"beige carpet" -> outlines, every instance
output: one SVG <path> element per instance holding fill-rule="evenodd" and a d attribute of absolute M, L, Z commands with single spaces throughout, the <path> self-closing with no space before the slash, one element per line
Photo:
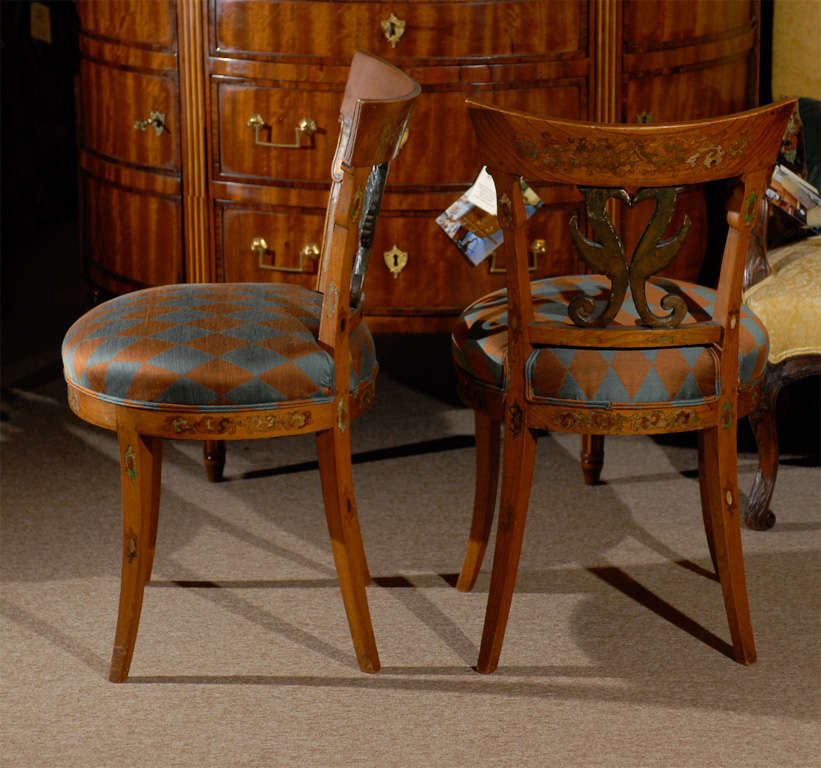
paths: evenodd
<path fill-rule="evenodd" d="M 520 573 L 499 671 L 490 677 L 474 673 L 491 557 L 473 595 L 458 594 L 450 585 L 463 556 L 472 499 L 472 417 L 431 383 L 432 371 L 413 382 L 387 366 L 379 382 L 376 407 L 354 425 L 355 478 L 366 549 L 376 582 L 368 592 L 383 670 L 370 677 L 356 667 L 332 564 L 311 438 L 230 445 L 226 483 L 207 484 L 197 443 L 167 445 L 157 558 L 146 600 L 129 684 L 106 682 L 117 603 L 119 542 L 117 449 L 113 435 L 87 425 L 69 414 L 56 367 L 38 363 L 6 376 L 2 426 L 1 765 L 10 767 L 227 766 L 366 766 L 381 767 L 544 766 L 647 768 L 722 766 L 811 768 L 821 764 L 821 590 L 819 552 L 821 473 L 813 461 L 784 456 L 772 505 L 778 521 L 773 531 L 743 533 L 759 663 L 746 669 L 727 658 L 727 624 L 719 586 L 710 574 L 699 504 L 693 441 L 614 438 L 608 444 L 602 486 L 588 489 L 580 480 L 577 437 L 552 434 L 541 439 Z M 749 488 L 756 456 L 744 452 L 739 470 L 742 489 Z"/>

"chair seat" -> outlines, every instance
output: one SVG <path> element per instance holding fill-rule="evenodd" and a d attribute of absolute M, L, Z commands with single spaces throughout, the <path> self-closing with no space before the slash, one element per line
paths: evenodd
<path fill-rule="evenodd" d="M 716 354 L 705 346 L 647 349 L 587 349 L 568 347 L 548 346 L 535 350 L 526 364 L 527 398 L 533 402 L 579 403 L 600 407 L 663 404 L 698 404 L 720 393 Z M 506 290 L 500 290 L 483 297 L 463 311 L 453 331 L 452 346 L 455 363 L 467 374 L 482 384 L 501 391 L 505 386 L 504 362 L 507 344 L 507 319 Z M 582 292 L 595 298 L 604 298 L 611 282 L 603 275 L 579 275 L 540 279 L 531 284 L 535 319 L 570 322 L 567 315 L 569 302 Z M 739 348 L 740 384 L 746 386 L 760 378 L 767 360 L 768 338 L 764 325 L 747 307 L 742 307 Z M 666 278 L 655 278 L 647 283 L 647 299 L 655 312 L 659 312 L 659 302 L 666 293 L 677 293 L 685 298 L 689 310 L 681 325 L 707 320 L 712 316 L 716 295 L 714 290 L 690 283 Z M 635 326 L 639 315 L 629 294 L 611 326 Z"/>
<path fill-rule="evenodd" d="M 120 296 L 91 309 L 70 328 L 64 340 L 62 354 L 67 381 L 108 402 L 158 410 L 190 407 L 201 411 L 272 408 L 294 400 L 331 401 L 334 396 L 334 358 L 317 342 L 322 295 L 300 286 L 288 284 L 244 283 L 240 284 L 184 284 L 151 288 Z M 375 378 L 377 371 L 373 340 L 364 322 L 353 330 L 350 337 L 351 372 L 349 385 L 352 393 Z"/>
<path fill-rule="evenodd" d="M 776 364 L 793 357 L 810 354 L 821 354 L 821 234 L 770 251 L 766 256 L 772 271 L 765 279 L 751 287 L 744 295 L 745 301 L 767 327 L 770 338 L 769 362 Z"/>

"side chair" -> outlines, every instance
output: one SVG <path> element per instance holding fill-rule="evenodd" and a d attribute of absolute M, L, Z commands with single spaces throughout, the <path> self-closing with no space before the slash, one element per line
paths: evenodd
<path fill-rule="evenodd" d="M 62 352 L 70 407 L 80 418 L 118 433 L 122 495 L 122 569 L 119 608 L 109 679 L 115 683 L 127 679 L 137 634 L 145 585 L 150 578 L 154 556 L 160 495 L 162 443 L 165 438 L 216 442 L 315 433 L 326 516 L 337 573 L 358 663 L 363 672 L 376 672 L 380 667 L 364 585 L 370 581 L 357 515 L 351 468 L 350 423 L 372 404 L 377 367 L 372 337 L 362 318 L 362 285 L 389 165 L 397 151 L 420 87 L 414 80 L 383 60 L 357 51 L 353 59 L 341 107 L 339 137 L 334 160 L 316 291 L 285 283 L 185 284 L 155 287 L 119 296 L 88 311 L 67 331 Z"/>
<path fill-rule="evenodd" d="M 754 407 L 767 356 L 767 333 L 760 321 L 740 301 L 748 239 L 794 104 L 793 100 L 717 119 L 666 125 L 604 125 L 553 119 L 468 101 L 482 161 L 494 179 L 507 265 L 506 288 L 480 298 L 462 313 L 452 332 L 452 348 L 460 397 L 476 413 L 476 492 L 468 547 L 456 588 L 471 590 L 481 566 L 495 511 L 500 444 L 504 444 L 495 552 L 477 670 L 490 674 L 498 665 L 520 559 L 539 429 L 593 435 L 650 434 L 697 430 L 702 514 L 710 552 L 721 584 L 735 659 L 747 665 L 757 659 L 746 590 L 739 520 L 736 433 L 738 419 Z M 717 290 L 656 275 L 675 259 L 691 227 L 688 217 L 675 219 L 676 201 L 686 186 L 723 179 L 737 179 L 742 188 L 738 210 L 731 211 Z M 530 281 L 521 179 L 531 184 L 563 184 L 577 186 L 587 217 L 569 220 L 569 235 L 591 273 Z M 649 200 L 647 226 L 630 254 L 616 228 L 618 204 L 630 207 Z"/>
<path fill-rule="evenodd" d="M 763 231 L 748 256 L 745 278 L 744 302 L 760 319 L 767 329 L 770 342 L 767 364 L 762 378 L 761 393 L 757 407 L 748 415 L 758 449 L 758 466 L 750 491 L 744 516 L 745 522 L 751 529 L 766 530 L 775 525 L 775 516 L 770 507 L 778 470 L 779 450 L 776 416 L 776 405 L 782 387 L 801 378 L 821 375 L 821 235 L 817 233 L 767 251 L 766 225 L 768 217 L 768 205 L 765 201 L 759 208 L 759 223 Z"/>

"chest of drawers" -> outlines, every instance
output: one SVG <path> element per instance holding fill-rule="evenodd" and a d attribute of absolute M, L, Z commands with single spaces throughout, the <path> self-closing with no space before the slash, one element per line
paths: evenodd
<path fill-rule="evenodd" d="M 466 95 L 511 107 L 574 118 L 630 122 L 706 117 L 754 106 L 758 87 L 758 2 L 754 0 L 565 0 L 344 2 L 225 0 L 122 0 L 114 4 L 78 0 L 82 58 L 78 90 L 84 243 L 89 280 L 100 290 L 117 293 L 164 282 L 290 280 L 313 286 L 339 109 L 352 51 L 357 48 L 385 57 L 410 73 L 424 86 L 404 147 L 392 166 L 365 288 L 370 326 L 376 331 L 443 331 L 464 305 L 504 282 L 502 258 L 471 266 L 434 221 L 477 176 L 472 130 L 463 106 Z M 583 214 L 577 192 L 555 186 L 538 190 L 544 204 L 530 222 L 535 277 L 579 269 L 575 251 L 551 222 Z M 707 212 L 701 194 L 688 198 L 694 252 L 707 230 Z M 678 266 L 678 277 L 695 278 L 701 265 L 685 258 Z M 627 239 L 639 237 L 627 221 Z"/>

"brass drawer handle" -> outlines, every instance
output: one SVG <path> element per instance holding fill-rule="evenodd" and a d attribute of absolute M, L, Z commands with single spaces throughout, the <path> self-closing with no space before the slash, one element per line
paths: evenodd
<path fill-rule="evenodd" d="M 392 12 L 388 19 L 381 20 L 380 24 L 384 35 L 393 48 L 395 48 L 405 32 L 406 26 L 406 21 L 400 19 Z"/>
<path fill-rule="evenodd" d="M 295 139 L 294 143 L 276 143 L 260 140 L 259 136 L 260 130 L 267 125 L 260 114 L 254 114 L 248 119 L 247 126 L 254 131 L 254 138 L 255 144 L 266 147 L 283 148 L 302 148 L 301 139 L 303 135 L 310 137 L 318 130 L 317 124 L 312 118 L 304 117 L 300 119 L 295 128 Z"/>
<path fill-rule="evenodd" d="M 149 127 L 153 127 L 157 136 L 160 136 L 167 129 L 165 124 L 166 118 L 166 114 L 158 111 L 151 111 L 149 117 L 137 120 L 134 125 L 134 128 L 141 131 L 146 131 Z"/>
<path fill-rule="evenodd" d="M 387 267 L 393 275 L 394 279 L 398 279 L 399 275 L 407 265 L 409 256 L 408 252 L 402 250 L 395 244 L 391 249 L 383 253 L 384 260 Z"/>
<path fill-rule="evenodd" d="M 547 252 L 546 240 L 539 238 L 532 240 L 529 248 L 530 262 L 528 268 L 530 272 L 536 271 L 537 267 L 538 258 L 545 255 Z M 496 265 L 496 252 L 491 254 L 491 259 L 489 269 L 489 273 L 494 274 L 505 273 L 506 269 Z"/>
<path fill-rule="evenodd" d="M 251 244 L 251 251 L 258 256 L 258 266 L 262 269 L 292 273 L 311 274 L 315 274 L 316 270 L 311 268 L 306 268 L 305 264 L 306 260 L 310 260 L 315 261 L 319 258 L 320 252 L 319 246 L 314 242 L 310 242 L 304 245 L 299 254 L 299 263 L 298 267 L 277 266 L 272 263 L 267 265 L 264 261 L 265 254 L 270 254 L 273 260 L 275 256 L 274 252 L 269 250 L 267 243 L 263 237 L 253 237 Z"/>

